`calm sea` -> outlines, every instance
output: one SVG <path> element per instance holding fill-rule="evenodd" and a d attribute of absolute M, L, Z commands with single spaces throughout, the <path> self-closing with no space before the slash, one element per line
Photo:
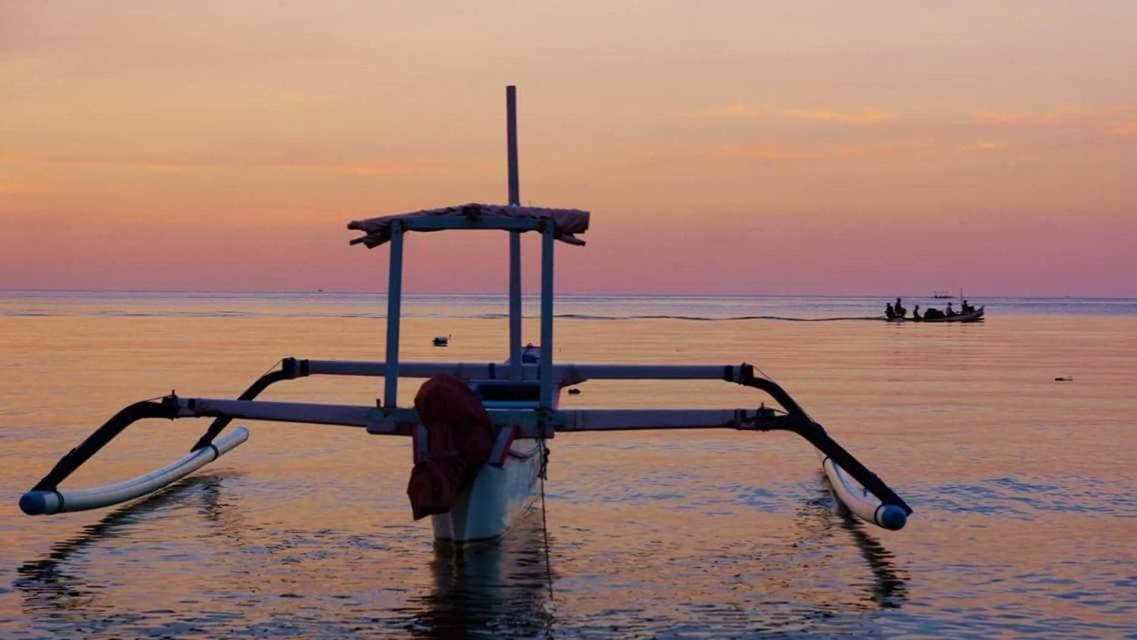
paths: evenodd
<path fill-rule="evenodd" d="M 5 291 L 0 300 L 0 637 L 589 637 L 1137 637 L 1137 299 L 984 299 L 989 320 L 979 325 L 893 325 L 864 319 L 881 313 L 885 299 L 845 297 L 564 296 L 558 302 L 556 356 L 560 362 L 755 363 L 785 386 L 837 438 L 892 485 L 916 510 L 904 531 L 886 532 L 837 515 L 810 447 L 792 435 L 724 431 L 560 435 L 553 441 L 545 512 L 534 511 L 500 543 L 458 559 L 433 548 L 427 522 L 413 522 L 404 492 L 410 469 L 409 443 L 345 428 L 252 422 L 250 442 L 170 490 L 118 509 L 32 518 L 19 513 L 16 500 L 69 449 L 125 404 L 165 393 L 232 398 L 281 357 L 381 359 L 385 350 L 382 294 L 262 294 Z M 501 361 L 505 354 L 504 300 L 499 296 L 408 296 L 401 351 L 406 360 Z M 110 445 L 66 484 L 77 488 L 132 477 L 182 456 L 204 428 L 204 422 L 142 422 Z M 640 407 L 753 407 L 768 398 L 723 382 L 589 382 L 565 406 Z M 266 398 L 373 404 L 381 380 L 314 377 L 276 385 Z M 551 584 L 546 568 L 542 515 L 547 519 Z M 452 336 L 446 350 L 430 346 L 435 335 Z M 403 384 L 400 403 L 410 403 L 415 385 Z M 536 320 L 526 320 L 526 335 L 537 338 Z"/>

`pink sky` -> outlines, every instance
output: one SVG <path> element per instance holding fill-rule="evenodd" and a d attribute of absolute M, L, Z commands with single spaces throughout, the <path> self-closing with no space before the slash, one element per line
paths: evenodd
<path fill-rule="evenodd" d="M 0 288 L 89 288 L 382 290 L 386 252 L 347 247 L 349 219 L 471 201 L 505 200 L 504 85 L 519 84 L 522 198 L 527 203 L 588 208 L 594 215 L 587 248 L 560 247 L 558 287 L 571 292 L 923 293 L 961 287 L 977 295 L 1137 295 L 1137 157 L 1136 4 L 1128 2 L 882 3 L 819 2 L 477 3 L 468 4 L 339 2 L 41 3 L 0 1 Z M 414 291 L 503 291 L 505 235 L 452 233 L 415 236 L 409 242 L 408 289 Z"/>

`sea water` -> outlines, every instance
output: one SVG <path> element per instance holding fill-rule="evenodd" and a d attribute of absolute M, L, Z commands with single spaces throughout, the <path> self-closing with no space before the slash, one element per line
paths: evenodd
<path fill-rule="evenodd" d="M 502 542 L 457 557 L 433 546 L 428 521 L 413 522 L 404 491 L 412 462 L 409 442 L 344 427 L 249 422 L 251 441 L 165 492 L 110 510 L 32 518 L 19 513 L 16 501 L 66 452 L 123 405 L 174 391 L 183 396 L 232 398 L 282 357 L 382 360 L 384 350 L 383 294 L 6 291 L 0 302 L 0 637 L 235 637 L 239 636 L 488 637 L 1126 637 L 1137 637 L 1137 391 L 1137 299 L 987 299 L 984 324 L 889 324 L 877 321 L 886 299 L 766 296 L 567 296 L 558 298 L 555 358 L 562 362 L 755 364 L 788 389 L 816 419 L 916 509 L 904 531 L 886 532 L 836 513 L 811 447 L 792 434 L 710 431 L 561 434 L 553 441 L 544 508 L 528 515 Z M 499 295 L 422 295 L 405 299 L 401 354 L 406 360 L 502 361 L 507 354 L 505 300 Z M 116 481 L 152 470 L 182 456 L 206 427 L 203 419 L 136 423 L 64 484 L 74 488 Z M 594 381 L 563 397 L 563 407 L 755 407 L 769 397 L 725 382 Z M 382 390 L 381 379 L 321 377 L 279 383 L 264 398 L 373 405 Z M 536 304 L 526 300 L 525 336 L 537 342 Z M 411 403 L 417 384 L 404 380 L 398 402 Z M 449 348 L 431 346 L 437 335 L 450 335 Z"/>

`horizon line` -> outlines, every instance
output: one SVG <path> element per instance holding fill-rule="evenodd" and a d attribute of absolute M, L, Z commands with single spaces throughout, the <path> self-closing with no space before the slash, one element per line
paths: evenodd
<path fill-rule="evenodd" d="M 15 292 L 149 293 L 249 294 L 330 294 L 387 295 L 387 291 L 374 291 L 315 289 L 164 289 L 129 288 L 17 288 L 0 287 L 0 293 Z M 709 293 L 703 292 L 625 292 L 563 292 L 555 295 L 568 296 L 614 297 L 632 296 L 645 297 L 794 297 L 858 298 L 877 297 L 892 300 L 897 294 L 865 293 L 786 293 L 730 292 Z M 1011 294 L 1000 293 L 978 296 L 982 298 L 1011 298 L 1109 300 L 1137 300 L 1137 295 L 1061 295 Z M 403 297 L 421 295 L 479 296 L 495 295 L 508 296 L 508 291 L 435 291 L 405 292 Z M 900 298 L 935 298 L 931 294 L 900 294 Z M 540 292 L 530 292 L 522 296 L 539 296 Z M 960 296 L 953 296 L 939 299 L 956 299 Z"/>

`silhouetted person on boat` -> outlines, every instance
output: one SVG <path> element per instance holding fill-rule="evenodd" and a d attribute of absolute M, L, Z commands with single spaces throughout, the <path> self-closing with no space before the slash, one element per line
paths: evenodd
<path fill-rule="evenodd" d="M 957 314 L 952 308 L 952 303 L 948 301 L 947 305 L 946 314 L 947 317 L 953 317 L 957 315 Z"/>
<path fill-rule="evenodd" d="M 934 308 L 928 308 L 924 314 L 923 319 L 926 320 L 934 320 L 939 319 L 944 317 L 944 313 Z"/>
<path fill-rule="evenodd" d="M 966 315 L 971 313 L 974 311 L 974 307 L 970 305 L 966 299 L 964 299 L 961 304 L 961 315 Z"/>
<path fill-rule="evenodd" d="M 906 309 L 902 306 L 900 297 L 898 297 L 894 306 L 894 310 L 898 318 L 903 318 L 906 313 Z"/>
<path fill-rule="evenodd" d="M 920 313 L 920 307 L 917 303 L 914 308 L 912 318 L 913 320 L 918 321 L 922 320 L 922 317 Z"/>
<path fill-rule="evenodd" d="M 891 320 L 895 319 L 896 315 L 893 307 L 891 303 L 887 303 L 885 311 L 886 319 Z"/>

